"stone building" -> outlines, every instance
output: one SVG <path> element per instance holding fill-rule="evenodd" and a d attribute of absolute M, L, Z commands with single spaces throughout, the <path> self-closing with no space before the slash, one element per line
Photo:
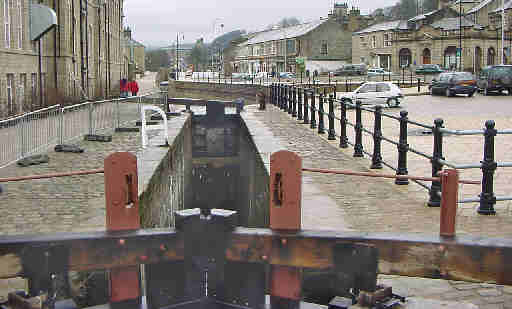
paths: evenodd
<path fill-rule="evenodd" d="M 119 80 L 128 75 L 127 66 L 124 62 L 122 39 L 123 0 L 0 0 L 0 7 L 0 45 L 0 117 L 16 114 L 55 104 L 69 104 L 75 102 L 119 95 Z M 58 25 L 42 37 L 42 79 L 43 99 L 40 101 L 39 90 L 40 86 L 38 73 L 39 55 L 36 42 L 30 40 L 30 7 L 33 2 L 41 3 L 54 10 Z"/>
<path fill-rule="evenodd" d="M 463 0 L 460 7 L 447 0 L 440 0 L 439 8 L 434 11 L 414 17 L 408 20 L 399 20 L 375 24 L 365 29 L 354 33 L 352 37 L 352 62 L 365 62 L 371 66 L 384 68 L 395 72 L 405 68 L 413 70 L 418 66 L 424 64 L 437 64 L 446 69 L 455 69 L 473 72 L 477 72 L 487 65 L 501 63 L 499 52 L 501 48 L 501 0 L 484 0 L 479 2 Z M 508 21 L 505 28 L 504 63 L 510 63 L 510 41 L 511 27 Z M 506 19 L 510 21 L 511 12 L 510 1 L 506 5 Z M 458 14 L 462 8 L 463 17 Z M 461 54 L 457 52 L 461 47 Z"/>
<path fill-rule="evenodd" d="M 232 64 L 234 72 L 247 72 L 251 73 L 264 72 L 297 71 L 296 63 L 299 58 L 305 62 L 306 69 L 311 71 L 315 70 L 322 71 L 331 70 L 336 67 L 340 67 L 343 63 L 352 61 L 351 53 L 352 49 L 351 35 L 353 31 L 360 29 L 367 25 L 368 20 L 365 16 L 361 16 L 359 9 L 353 8 L 349 11 L 346 4 L 335 4 L 334 9 L 327 18 L 322 18 L 303 24 L 260 32 L 251 36 L 248 40 L 238 45 L 238 50 Z"/>
<path fill-rule="evenodd" d="M 145 46 L 132 38 L 132 31 L 128 26 L 124 31 L 124 43 L 125 53 L 129 67 L 128 68 L 128 74 L 130 79 L 135 79 L 137 75 L 139 76 L 143 76 L 145 72 Z"/>

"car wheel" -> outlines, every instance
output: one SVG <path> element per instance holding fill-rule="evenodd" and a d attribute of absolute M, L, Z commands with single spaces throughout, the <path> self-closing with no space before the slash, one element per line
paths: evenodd
<path fill-rule="evenodd" d="M 434 95 L 434 91 L 433 91 L 432 87 L 429 87 L 429 93 L 432 97 Z"/>
<path fill-rule="evenodd" d="M 512 95 L 512 88 L 508 88 L 508 94 L 511 95 Z"/>
<path fill-rule="evenodd" d="M 468 95 L 468 97 L 472 97 L 475 93 L 477 91 L 472 91 L 474 92 L 470 92 Z"/>
<path fill-rule="evenodd" d="M 399 103 L 397 99 L 395 98 L 389 98 L 387 101 L 388 108 L 389 107 L 398 107 L 399 105 Z"/>
<path fill-rule="evenodd" d="M 448 87 L 445 92 L 446 97 L 451 97 L 452 95 L 452 93 L 450 89 Z"/>

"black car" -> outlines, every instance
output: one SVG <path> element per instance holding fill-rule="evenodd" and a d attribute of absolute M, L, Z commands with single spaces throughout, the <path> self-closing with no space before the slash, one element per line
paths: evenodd
<path fill-rule="evenodd" d="M 334 72 L 334 76 L 342 76 L 347 75 L 345 76 L 358 75 L 365 75 L 367 71 L 367 68 L 365 64 L 353 64 L 349 65 L 345 65 L 341 68 L 337 70 Z"/>
<path fill-rule="evenodd" d="M 507 90 L 508 94 L 512 96 L 512 65 L 493 65 L 485 68 L 481 71 L 478 77 L 477 84 L 480 90 L 486 95 L 493 91 L 497 91 L 501 93 L 503 90 Z"/>
<path fill-rule="evenodd" d="M 449 97 L 458 94 L 466 94 L 470 97 L 474 95 L 474 94 L 478 89 L 476 82 L 472 74 L 467 72 L 451 72 L 447 73 L 441 73 L 437 78 L 433 79 L 429 89 L 431 95 L 438 94 L 443 94 Z"/>

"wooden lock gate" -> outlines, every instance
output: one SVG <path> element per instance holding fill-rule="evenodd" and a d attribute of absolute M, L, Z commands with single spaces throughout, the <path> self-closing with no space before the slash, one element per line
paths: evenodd
<path fill-rule="evenodd" d="M 318 306 L 301 300 L 315 300 L 315 292 L 324 292 L 318 299 L 324 300 L 352 289 L 369 292 L 376 291 L 376 273 L 504 284 L 512 284 L 512 267 L 509 262 L 512 252 L 512 240 L 453 235 L 381 234 L 304 230 L 300 229 L 301 185 L 302 164 L 300 157 L 293 153 L 282 151 L 272 155 L 270 187 L 271 196 L 270 229 L 237 228 L 236 212 L 216 209 L 187 209 L 176 213 L 176 229 L 139 229 L 138 212 L 136 159 L 132 154 L 116 153 L 105 160 L 105 179 L 107 207 L 107 231 L 101 232 L 40 235 L 0 236 L 0 278 L 24 277 L 30 279 L 30 296 L 49 295 L 43 307 L 59 307 L 59 303 L 52 298 L 55 275 L 70 271 L 109 270 L 109 303 L 96 308 L 318 308 Z M 307 275 L 312 269 L 328 273 L 331 280 L 318 282 L 308 280 Z M 28 308 L 26 303 L 12 301 L 13 308 Z"/>

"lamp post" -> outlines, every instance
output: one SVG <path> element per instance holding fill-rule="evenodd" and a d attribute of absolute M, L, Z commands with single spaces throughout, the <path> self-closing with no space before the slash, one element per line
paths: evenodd
<path fill-rule="evenodd" d="M 462 71 L 462 0 L 459 0 L 459 48 L 458 52 L 459 56 L 459 70 Z"/>
<path fill-rule="evenodd" d="M 505 25 L 505 12 L 504 14 L 505 8 L 504 10 L 505 4 L 505 0 L 502 0 L 502 13 L 501 17 L 502 25 L 502 38 L 501 55 L 501 63 L 503 66 L 504 62 L 504 41 L 505 31 L 504 33 Z"/>

